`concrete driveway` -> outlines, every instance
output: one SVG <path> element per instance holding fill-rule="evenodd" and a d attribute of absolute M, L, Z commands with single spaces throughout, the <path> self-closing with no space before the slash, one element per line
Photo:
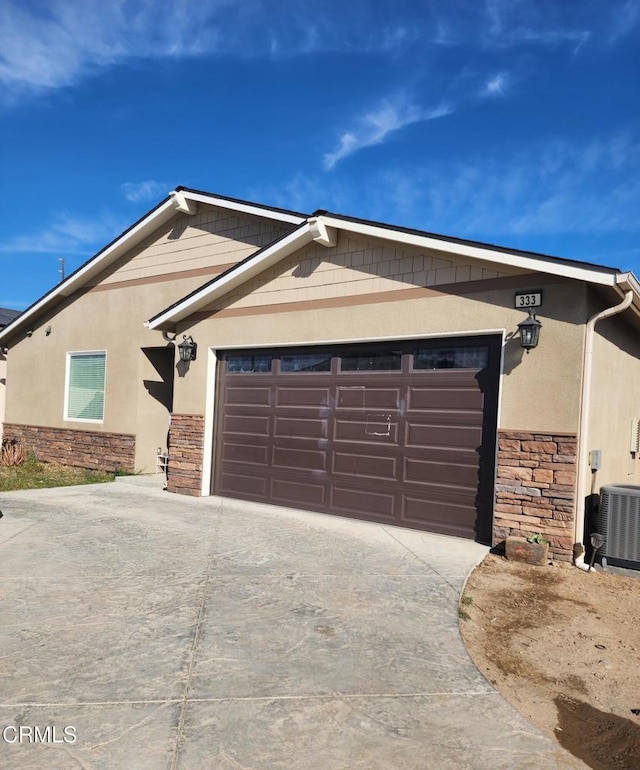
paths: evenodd
<path fill-rule="evenodd" d="M 155 479 L 133 478 L 106 485 L 0 494 L 0 552 L 0 729 L 0 768 L 108 768 L 139 770 L 274 768 L 309 770 L 354 770 L 577 768 L 584 767 L 525 721 L 478 672 L 466 654 L 458 632 L 458 599 L 465 577 L 487 549 L 470 542 L 333 517 L 216 498 L 192 499 L 163 492 Z"/>

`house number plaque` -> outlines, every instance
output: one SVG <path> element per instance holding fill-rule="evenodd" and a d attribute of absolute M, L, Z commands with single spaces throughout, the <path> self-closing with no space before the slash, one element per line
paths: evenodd
<path fill-rule="evenodd" d="M 515 294 L 515 308 L 520 308 L 524 309 L 536 307 L 540 307 L 542 303 L 542 291 L 533 291 L 531 292 L 523 292 Z"/>

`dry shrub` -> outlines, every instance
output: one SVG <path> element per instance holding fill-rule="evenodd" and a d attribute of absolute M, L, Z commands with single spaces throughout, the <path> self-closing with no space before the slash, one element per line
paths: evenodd
<path fill-rule="evenodd" d="M 18 466 L 25 462 L 27 458 L 27 453 L 25 449 L 17 443 L 16 439 L 10 440 L 4 439 L 0 449 L 0 466 Z"/>

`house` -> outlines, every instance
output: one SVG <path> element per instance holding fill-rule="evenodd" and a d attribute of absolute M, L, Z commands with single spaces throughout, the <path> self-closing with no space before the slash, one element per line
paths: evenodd
<path fill-rule="evenodd" d="M 154 472 L 158 453 L 169 452 L 168 488 L 171 492 L 241 498 L 496 542 L 513 533 L 545 533 L 555 559 L 570 560 L 573 543 L 584 539 L 586 497 L 602 484 L 640 482 L 637 447 L 629 442 L 640 412 L 640 285 L 633 274 L 604 266 L 521 251 L 319 211 L 308 215 L 179 187 L 141 219 L 0 332 L 0 344 L 10 350 L 5 435 L 17 439 L 46 460 L 63 460 L 85 466 Z M 524 350 L 520 334 L 533 309 L 540 325 L 538 346 Z"/>
<path fill-rule="evenodd" d="M 4 420 L 5 401 L 6 381 L 6 356 L 3 348 L 0 345 L 0 441 L 2 438 L 2 427 Z M 0 331 L 16 318 L 21 313 L 18 311 L 4 308 L 0 308 Z"/>

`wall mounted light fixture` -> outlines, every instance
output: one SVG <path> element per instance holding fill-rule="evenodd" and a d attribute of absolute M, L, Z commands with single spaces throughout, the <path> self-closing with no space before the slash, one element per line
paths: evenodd
<path fill-rule="evenodd" d="M 177 346 L 178 348 L 181 362 L 188 362 L 196 360 L 197 348 L 197 343 L 194 342 L 192 337 L 190 336 L 183 335 L 183 341 Z"/>
<path fill-rule="evenodd" d="M 530 349 L 534 348 L 538 345 L 540 332 L 540 329 L 542 325 L 540 321 L 538 321 L 532 309 L 529 309 L 529 314 L 527 318 L 518 324 L 521 345 L 526 351 L 528 353 Z"/>

